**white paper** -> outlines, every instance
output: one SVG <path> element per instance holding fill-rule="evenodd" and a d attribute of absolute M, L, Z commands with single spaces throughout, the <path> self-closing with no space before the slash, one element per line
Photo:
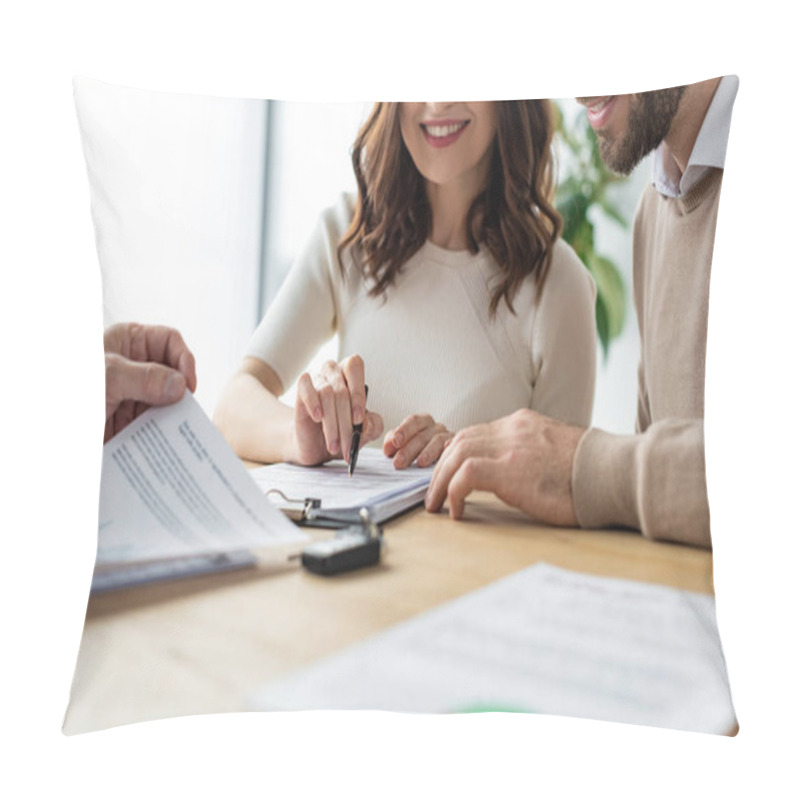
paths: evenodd
<path fill-rule="evenodd" d="M 303 541 L 308 539 L 268 501 L 191 394 L 187 392 L 181 401 L 173 405 L 149 409 L 104 445 L 101 484 L 97 565 L 123 564 L 182 556 L 227 552 Z"/>
<path fill-rule="evenodd" d="M 368 506 L 379 512 L 383 505 L 400 496 L 408 495 L 418 501 L 423 499 L 433 472 L 433 467 L 421 468 L 414 465 L 402 470 L 395 469 L 392 461 L 378 449 L 364 448 L 359 454 L 356 469 L 351 477 L 348 473 L 348 465 L 342 460 L 332 461 L 318 467 L 302 467 L 290 464 L 275 464 L 251 470 L 252 477 L 264 492 L 279 489 L 287 499 L 303 502 L 306 498 L 319 498 L 323 509 L 358 509 L 363 506 Z M 285 505 L 285 499 L 276 493 L 268 495 L 276 506 Z M 374 516 L 376 522 L 382 521 L 380 513 Z"/>
<path fill-rule="evenodd" d="M 729 733 L 736 722 L 717 628 L 713 597 L 649 584 L 588 576 L 540 563 L 431 611 L 277 682 L 264 686 L 251 700 L 253 709 L 364 709 L 415 712 L 455 712 L 485 710 L 536 712 L 713 733 Z"/>

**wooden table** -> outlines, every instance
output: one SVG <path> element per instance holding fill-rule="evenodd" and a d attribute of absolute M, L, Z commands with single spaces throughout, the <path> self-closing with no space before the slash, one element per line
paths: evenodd
<path fill-rule="evenodd" d="M 644 581 L 707 593 L 713 593 L 711 552 L 684 546 L 650 542 L 637 533 L 617 531 L 585 531 L 539 526 L 489 495 L 477 493 L 468 498 L 464 519 L 456 523 L 444 514 L 431 515 L 420 508 L 385 526 L 385 546 L 381 566 L 335 577 L 317 577 L 296 565 L 272 565 L 91 596 L 64 731 L 72 734 L 124 724 L 181 715 L 243 710 L 245 697 L 262 684 L 454 598 L 540 561 L 581 572 Z M 329 531 L 313 534 L 327 538 Z"/>

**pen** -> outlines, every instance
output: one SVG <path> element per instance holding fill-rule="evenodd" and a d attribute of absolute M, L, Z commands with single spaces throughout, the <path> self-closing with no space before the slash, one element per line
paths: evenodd
<path fill-rule="evenodd" d="M 363 423 L 354 424 L 351 444 L 348 471 L 349 476 L 352 477 L 354 471 L 356 466 L 361 436 L 363 429 Z M 366 400 L 368 393 L 368 386 L 365 384 L 365 403 L 364 416 L 366 416 Z"/>

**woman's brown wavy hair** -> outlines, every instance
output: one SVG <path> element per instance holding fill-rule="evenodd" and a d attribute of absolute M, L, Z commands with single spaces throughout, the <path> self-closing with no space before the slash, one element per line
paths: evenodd
<path fill-rule="evenodd" d="M 552 107 L 549 100 L 496 101 L 495 106 L 497 128 L 487 186 L 474 200 L 467 215 L 468 249 L 475 254 L 483 243 L 501 269 L 502 281 L 495 289 L 489 306 L 492 316 L 503 297 L 511 310 L 514 296 L 527 275 L 534 275 L 539 297 L 551 263 L 553 247 L 562 229 L 562 219 L 553 204 L 555 169 L 552 145 L 554 125 Z M 384 294 L 404 265 L 423 245 L 430 234 L 432 219 L 424 182 L 405 145 L 399 128 L 399 103 L 377 103 L 359 132 L 353 147 L 352 160 L 358 187 L 358 197 L 354 217 L 337 250 L 341 269 L 343 252 L 348 247 L 356 248 L 365 278 L 371 280 L 370 296 Z"/>

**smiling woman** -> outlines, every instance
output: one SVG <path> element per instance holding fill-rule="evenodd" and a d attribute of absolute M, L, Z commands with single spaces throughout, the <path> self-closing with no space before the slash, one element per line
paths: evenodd
<path fill-rule="evenodd" d="M 486 182 L 492 155 L 490 148 L 496 133 L 496 119 L 493 102 L 479 102 L 475 103 L 401 103 L 400 124 L 403 141 L 417 169 L 426 181 L 429 199 L 432 203 L 441 191 L 453 195 L 448 201 L 457 206 L 459 200 L 466 201 L 478 194 Z M 455 245 L 467 246 L 465 241 L 455 241 Z M 445 246 L 446 242 L 436 242 Z"/>
<path fill-rule="evenodd" d="M 559 236 L 561 220 L 553 205 L 552 113 L 548 101 L 377 104 L 355 139 L 352 158 L 358 191 L 324 212 L 312 238 L 296 262 L 248 347 L 246 358 L 220 399 L 215 420 L 240 456 L 261 461 L 287 460 L 310 465 L 337 457 L 348 459 L 353 424 L 363 423 L 362 443 L 377 439 L 388 428 L 382 447 L 398 467 L 436 462 L 454 432 L 470 424 L 492 420 L 521 408 L 533 408 L 574 424 L 589 424 L 595 375 L 594 284 L 580 261 Z M 335 333 L 339 335 L 338 363 L 330 361 L 318 375 L 300 374 L 294 409 L 277 401 L 319 346 Z M 366 410 L 366 382 L 369 386 L 370 410 Z"/>
<path fill-rule="evenodd" d="M 486 103 L 378 103 L 356 139 L 352 159 L 359 187 L 359 201 L 355 216 L 338 250 L 358 244 L 370 277 L 376 281 L 372 294 L 383 292 L 392 282 L 395 275 L 426 240 L 450 250 L 462 250 L 477 254 L 482 245 L 491 252 L 502 277 L 492 294 L 491 313 L 503 297 L 511 309 L 513 297 L 524 277 L 532 276 L 540 292 L 561 227 L 561 219 L 553 205 L 552 110 L 548 100 Z"/>

